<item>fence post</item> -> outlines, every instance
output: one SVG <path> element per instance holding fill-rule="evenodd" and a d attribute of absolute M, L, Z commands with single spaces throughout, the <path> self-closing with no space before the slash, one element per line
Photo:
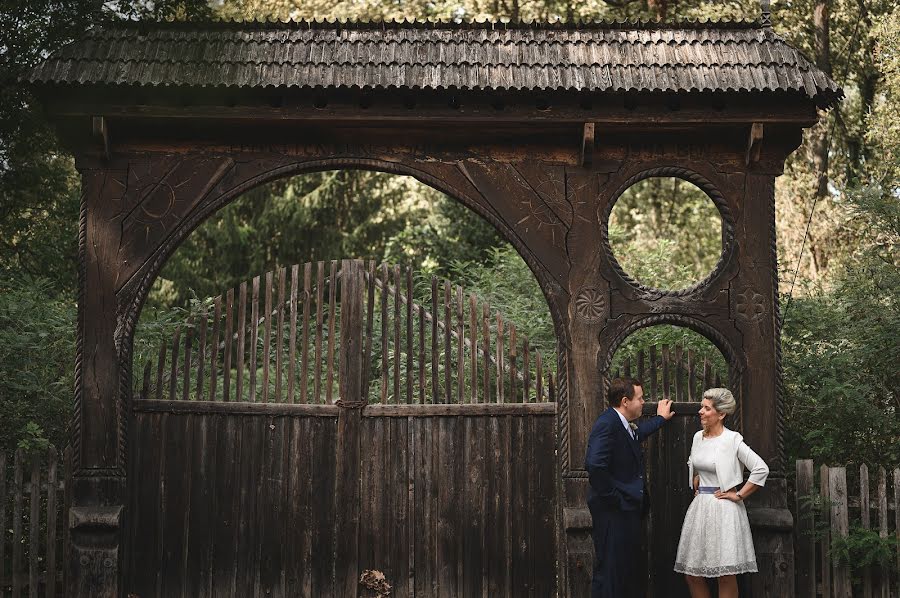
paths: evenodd
<path fill-rule="evenodd" d="M 796 465 L 796 486 L 795 499 L 797 518 L 795 529 L 795 554 L 797 577 L 797 598 L 816 598 L 815 551 L 815 538 L 813 534 L 815 529 L 814 510 L 810 501 L 813 494 L 814 478 L 813 460 L 797 460 Z"/>
<path fill-rule="evenodd" d="M 832 598 L 831 570 L 831 561 L 829 552 L 830 542 L 830 531 L 829 527 L 825 527 L 820 541 L 821 571 L 822 594 L 824 598 Z M 829 477 L 830 471 L 828 466 L 822 465 L 820 468 L 820 492 L 822 503 L 824 507 L 830 515 L 831 508 L 830 503 L 830 492 Z"/>
<path fill-rule="evenodd" d="M 859 469 L 860 479 L 860 518 L 862 527 L 867 530 L 871 528 L 869 481 L 869 474 L 867 464 L 862 464 Z M 863 572 L 863 598 L 872 598 L 872 568 L 867 566 Z"/>
<path fill-rule="evenodd" d="M 830 469 L 828 481 L 831 505 L 830 516 L 831 537 L 832 543 L 835 537 L 846 538 L 849 532 L 846 475 L 846 467 L 835 467 Z M 851 583 L 848 563 L 842 563 L 836 559 L 832 559 L 834 597 L 839 598 L 851 598 Z M 829 549 L 830 545 L 824 548 Z"/>
<path fill-rule="evenodd" d="M 336 591 L 339 596 L 353 598 L 357 596 L 359 572 L 358 556 L 359 524 L 359 512 L 360 434 L 362 409 L 365 405 L 365 397 L 362 386 L 363 360 L 369 357 L 363 353 L 363 342 L 365 283 L 363 262 L 357 260 L 343 260 L 341 267 L 341 337 L 339 371 L 339 412 L 337 435 L 337 473 L 335 498 L 336 530 Z"/>

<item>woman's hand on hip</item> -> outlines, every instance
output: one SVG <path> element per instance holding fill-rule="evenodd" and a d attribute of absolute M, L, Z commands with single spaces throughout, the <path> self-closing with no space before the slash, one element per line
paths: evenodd
<path fill-rule="evenodd" d="M 719 490 L 714 493 L 714 496 L 718 499 L 723 499 L 728 500 L 732 502 L 741 502 L 742 498 L 738 496 L 737 492 L 733 490 L 726 491 L 724 492 Z"/>

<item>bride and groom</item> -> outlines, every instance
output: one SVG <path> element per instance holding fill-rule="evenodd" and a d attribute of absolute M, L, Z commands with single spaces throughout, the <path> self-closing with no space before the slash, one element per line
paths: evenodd
<path fill-rule="evenodd" d="M 737 598 L 736 574 L 758 571 L 744 500 L 764 484 L 768 475 L 768 466 L 744 443 L 741 435 L 724 427 L 724 418 L 736 410 L 735 398 L 728 389 L 714 388 L 704 392 L 699 411 L 702 430 L 695 434 L 688 463 L 688 479 L 695 496 L 685 516 L 673 571 L 684 574 L 692 598 L 709 598 L 707 578 L 717 578 L 720 598 Z M 610 406 L 595 422 L 590 435 L 585 463 L 590 483 L 588 505 L 592 516 L 595 557 L 592 582 L 592 598 L 639 598 L 644 574 L 640 567 L 641 518 L 649 509 L 644 463 L 640 443 L 660 429 L 674 414 L 671 400 L 659 400 L 656 416 L 636 425 L 645 401 L 640 382 L 631 378 L 616 378 L 611 382 L 607 397 Z M 749 480 L 740 487 L 744 467 L 751 471 Z"/>

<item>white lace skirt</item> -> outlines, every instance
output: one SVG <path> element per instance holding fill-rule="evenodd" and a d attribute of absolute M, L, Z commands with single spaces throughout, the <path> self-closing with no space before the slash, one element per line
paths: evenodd
<path fill-rule="evenodd" d="M 674 571 L 680 573 L 702 577 L 717 577 L 758 571 L 749 522 L 744 504 L 716 498 L 713 494 L 700 494 L 695 497 L 687 510 L 678 547 Z"/>

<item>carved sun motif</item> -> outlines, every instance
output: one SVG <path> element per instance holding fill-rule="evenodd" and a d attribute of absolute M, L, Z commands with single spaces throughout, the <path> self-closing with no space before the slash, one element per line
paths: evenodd
<path fill-rule="evenodd" d="M 764 301 L 764 296 L 748 286 L 741 293 L 737 295 L 736 306 L 737 315 L 742 319 L 746 321 L 752 322 L 760 320 L 766 313 Z"/>
<path fill-rule="evenodd" d="M 606 307 L 606 299 L 603 293 L 599 289 L 592 287 L 584 287 L 577 294 L 575 300 L 575 310 L 578 317 L 583 320 L 589 323 L 598 322 L 604 318 Z"/>

